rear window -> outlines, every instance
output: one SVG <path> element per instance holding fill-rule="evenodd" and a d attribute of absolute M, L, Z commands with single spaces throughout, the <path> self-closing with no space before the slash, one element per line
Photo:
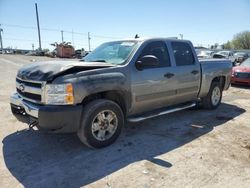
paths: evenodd
<path fill-rule="evenodd" d="M 173 42 L 171 43 L 175 59 L 177 67 L 178 66 L 182 66 L 191 65 L 195 64 L 195 61 L 192 50 L 189 44 L 182 42 Z"/>

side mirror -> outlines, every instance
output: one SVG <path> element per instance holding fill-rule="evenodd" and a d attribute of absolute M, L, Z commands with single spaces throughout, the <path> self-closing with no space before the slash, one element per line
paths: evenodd
<path fill-rule="evenodd" d="M 152 55 L 146 55 L 144 56 L 137 61 L 135 65 L 137 69 L 141 71 L 142 70 L 145 68 L 150 68 L 158 66 L 159 62 L 159 60 L 156 56 Z"/>

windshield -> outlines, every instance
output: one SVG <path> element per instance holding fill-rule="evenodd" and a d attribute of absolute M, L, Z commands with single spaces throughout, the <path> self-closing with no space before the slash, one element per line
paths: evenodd
<path fill-rule="evenodd" d="M 98 47 L 92 52 L 82 59 L 82 61 L 93 62 L 104 62 L 117 65 L 124 64 L 133 50 L 137 45 L 138 42 L 136 41 L 117 41 L 115 42 L 111 42 L 105 43 Z"/>
<path fill-rule="evenodd" d="M 216 53 L 219 54 L 223 55 L 228 56 L 229 52 L 223 51 Z"/>
<path fill-rule="evenodd" d="M 250 66 L 250 58 L 249 58 L 242 63 L 241 64 L 240 66 Z"/>

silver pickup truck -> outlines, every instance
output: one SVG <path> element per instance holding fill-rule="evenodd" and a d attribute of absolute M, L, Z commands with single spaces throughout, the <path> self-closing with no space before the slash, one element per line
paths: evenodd
<path fill-rule="evenodd" d="M 231 69 L 232 63 L 227 60 L 206 60 L 198 61 L 194 48 L 190 41 L 164 38 L 155 38 L 153 39 L 136 39 L 116 41 L 104 43 L 80 61 L 62 61 L 38 62 L 24 66 L 18 71 L 16 79 L 16 92 L 11 96 L 10 101 L 12 112 L 20 121 L 25 121 L 31 126 L 35 126 L 39 129 L 51 132 L 76 132 L 83 143 L 91 147 L 100 148 L 111 144 L 118 138 L 125 121 L 136 122 L 161 115 L 193 107 L 200 103 L 207 109 L 216 109 L 220 104 L 223 90 L 229 89 L 230 83 Z"/>

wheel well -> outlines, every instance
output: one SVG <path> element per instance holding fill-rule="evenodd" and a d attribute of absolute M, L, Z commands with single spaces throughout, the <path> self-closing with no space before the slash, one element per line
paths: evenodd
<path fill-rule="evenodd" d="M 120 91 L 112 90 L 113 91 L 108 91 L 92 94 L 88 96 L 83 99 L 82 104 L 85 105 L 90 102 L 97 99 L 107 99 L 112 101 L 118 104 L 122 110 L 125 116 L 126 114 L 126 105 L 124 97 L 124 93 Z"/>
<path fill-rule="evenodd" d="M 219 77 L 215 77 L 212 81 L 212 83 L 215 82 L 219 82 L 220 84 L 221 89 L 223 90 L 225 86 L 225 80 L 226 80 L 225 76 L 217 76 Z"/>

